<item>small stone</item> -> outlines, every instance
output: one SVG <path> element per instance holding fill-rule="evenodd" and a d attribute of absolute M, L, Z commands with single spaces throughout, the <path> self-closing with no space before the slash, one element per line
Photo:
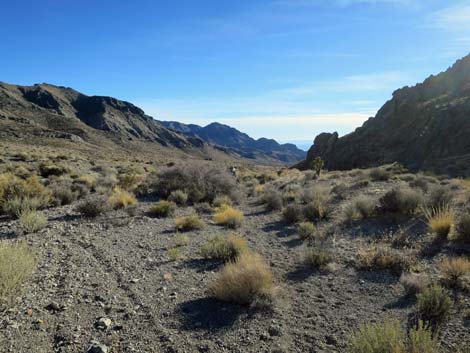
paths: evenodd
<path fill-rule="evenodd" d="M 91 341 L 93 342 L 90 342 L 90 345 L 87 350 L 86 353 L 108 353 L 108 347 L 105 345 L 95 341 Z"/>
<path fill-rule="evenodd" d="M 109 328 L 111 326 L 112 322 L 112 320 L 108 318 L 101 318 L 95 323 L 95 327 L 99 329 L 105 330 Z"/>
<path fill-rule="evenodd" d="M 326 335 L 325 338 L 325 342 L 329 345 L 337 345 L 337 340 L 335 336 L 331 335 Z"/>
<path fill-rule="evenodd" d="M 272 336 L 281 336 L 282 334 L 281 328 L 279 326 L 275 325 L 271 325 L 268 330 L 269 335 Z"/>
<path fill-rule="evenodd" d="M 45 308 L 50 311 L 55 312 L 61 311 L 64 310 L 64 306 L 54 301 L 53 301 L 49 303 Z"/>
<path fill-rule="evenodd" d="M 27 309 L 26 311 L 26 315 L 31 316 L 33 315 L 33 310 L 31 309 Z"/>

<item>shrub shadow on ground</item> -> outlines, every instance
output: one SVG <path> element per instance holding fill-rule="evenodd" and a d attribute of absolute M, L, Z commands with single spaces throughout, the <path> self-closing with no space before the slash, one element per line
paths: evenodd
<path fill-rule="evenodd" d="M 284 222 L 280 221 L 274 221 L 276 222 L 271 222 L 266 224 L 262 229 L 265 232 L 275 232 L 276 236 L 281 237 L 288 237 L 294 235 L 296 232 L 294 227 L 288 227 Z"/>
<path fill-rule="evenodd" d="M 234 324 L 242 313 L 246 312 L 246 308 L 238 305 L 234 305 L 219 301 L 213 298 L 201 298 L 181 303 L 176 310 L 177 317 L 181 325 L 181 329 L 188 331 L 198 330 L 219 331 L 229 328 Z"/>

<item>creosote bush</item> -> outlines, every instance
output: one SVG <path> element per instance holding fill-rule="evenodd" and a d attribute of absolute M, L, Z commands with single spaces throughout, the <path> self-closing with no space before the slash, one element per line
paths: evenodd
<path fill-rule="evenodd" d="M 236 181 L 234 177 L 223 168 L 209 165 L 203 162 L 189 162 L 183 165 L 174 165 L 163 169 L 151 175 L 148 180 L 149 188 L 152 192 L 163 198 L 167 198 L 173 190 L 183 190 L 188 196 L 188 202 L 192 203 L 203 202 L 212 202 L 218 195 L 226 195 L 233 199 L 236 199 Z"/>
<path fill-rule="evenodd" d="M 425 289 L 417 295 L 417 301 L 418 313 L 421 319 L 427 322 L 434 324 L 438 324 L 442 322 L 448 315 L 452 305 L 452 301 L 447 292 L 444 288 L 439 285 L 435 284 Z"/>
<path fill-rule="evenodd" d="M 235 262 L 229 262 L 220 270 L 215 279 L 209 286 L 209 294 L 220 300 L 232 302 L 244 305 L 252 304 L 260 298 L 273 298 L 275 293 L 274 281 L 270 268 L 261 256 L 255 253 L 250 252 L 246 252 L 241 254 Z"/>
<path fill-rule="evenodd" d="M 41 212 L 34 210 L 26 210 L 21 213 L 19 219 L 20 224 L 23 229 L 28 233 L 33 233 L 38 231 L 44 228 L 47 224 L 47 217 Z"/>
<path fill-rule="evenodd" d="M 225 227 L 234 229 L 239 227 L 242 225 L 244 218 L 243 212 L 239 210 L 233 208 L 227 205 L 222 205 L 224 206 L 219 207 L 213 217 L 213 220 L 216 224 L 225 226 Z"/>
<path fill-rule="evenodd" d="M 184 191 L 180 190 L 173 190 L 168 197 L 168 201 L 170 201 L 180 206 L 182 206 L 186 205 L 188 198 L 188 196 Z"/>
<path fill-rule="evenodd" d="M 382 211 L 386 212 L 404 214 L 410 214 L 414 213 L 419 206 L 423 204 L 423 199 L 422 194 L 414 189 L 407 187 L 398 187 L 389 191 L 383 196 L 379 200 Z"/>
<path fill-rule="evenodd" d="M 4 300 L 12 294 L 22 282 L 26 280 L 33 272 L 37 263 L 36 256 L 26 243 L 24 242 L 13 244 L 9 244 L 2 241 L 0 244 L 0 300 Z"/>
<path fill-rule="evenodd" d="M 376 246 L 368 249 L 363 249 L 358 252 L 357 267 L 361 270 L 369 271 L 388 270 L 395 275 L 401 275 L 401 273 L 409 270 L 413 261 L 401 252 L 397 250 L 389 248 L 385 246 Z"/>
<path fill-rule="evenodd" d="M 290 224 L 294 224 L 301 221 L 303 218 L 303 208 L 301 205 L 297 204 L 293 204 L 287 205 L 283 210 L 282 215 L 283 213 L 283 219 L 285 223 Z"/>
<path fill-rule="evenodd" d="M 109 198 L 108 201 L 112 208 L 116 209 L 120 209 L 125 208 L 129 206 L 133 206 L 137 204 L 137 200 L 134 194 L 130 193 L 130 192 L 117 187 L 113 192 Z"/>
<path fill-rule="evenodd" d="M 95 218 L 107 212 L 109 208 L 108 207 L 107 198 L 99 196 L 94 197 L 89 197 L 85 199 L 77 205 L 76 210 L 78 212 L 83 216 L 89 218 Z"/>
<path fill-rule="evenodd" d="M 457 241 L 465 243 L 470 243 L 470 214 L 465 214 L 460 217 L 460 218 L 457 223 L 456 228 L 456 234 L 457 232 L 456 239 Z"/>
<path fill-rule="evenodd" d="M 231 261 L 235 261 L 240 255 L 248 250 L 248 245 L 245 239 L 242 238 L 235 235 L 231 235 L 227 236 L 216 236 L 212 238 L 206 243 L 201 247 L 200 252 L 204 258 L 208 258 L 222 260 L 225 262 Z"/>
<path fill-rule="evenodd" d="M 422 292 L 428 285 L 429 287 L 429 282 L 427 278 L 422 275 L 414 273 L 402 273 L 399 280 L 405 291 L 405 295 L 410 296 L 415 295 Z"/>
<path fill-rule="evenodd" d="M 175 229 L 178 231 L 187 231 L 200 229 L 204 227 L 204 222 L 195 214 L 184 217 L 176 218 L 175 223 Z"/>
<path fill-rule="evenodd" d="M 157 217 L 160 218 L 164 218 L 173 215 L 174 212 L 176 208 L 176 205 L 172 202 L 165 200 L 161 200 L 155 204 L 151 207 L 149 212 L 151 216 Z"/>

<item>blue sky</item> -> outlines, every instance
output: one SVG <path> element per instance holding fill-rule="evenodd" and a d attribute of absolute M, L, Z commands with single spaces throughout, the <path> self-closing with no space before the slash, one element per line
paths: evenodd
<path fill-rule="evenodd" d="M 26 84 L 45 82 L 72 87 L 87 94 L 108 95 L 133 102 L 158 119 L 205 124 L 214 121 L 230 124 L 255 137 L 271 137 L 278 140 L 309 144 L 318 133 L 325 131 L 349 132 L 375 113 L 397 88 L 421 81 L 431 74 L 444 70 L 460 57 L 468 54 L 470 46 L 470 1 L 404 0 L 199 0 L 187 1 L 28 0 L 20 2 L 3 2 L 0 17 L 2 44 L 0 59 L 0 80 L 11 83 Z"/>

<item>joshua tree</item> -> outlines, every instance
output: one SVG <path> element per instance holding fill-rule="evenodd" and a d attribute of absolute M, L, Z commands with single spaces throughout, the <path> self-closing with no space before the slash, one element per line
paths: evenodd
<path fill-rule="evenodd" d="M 321 170 L 323 169 L 324 165 L 324 161 L 318 155 L 311 163 L 311 168 L 315 171 L 317 176 L 320 176 Z"/>

